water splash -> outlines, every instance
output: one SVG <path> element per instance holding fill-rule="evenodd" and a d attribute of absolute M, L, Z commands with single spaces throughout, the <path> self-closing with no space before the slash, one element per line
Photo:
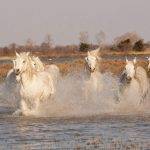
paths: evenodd
<path fill-rule="evenodd" d="M 45 117 L 50 116 L 54 117 L 61 116 L 67 116 L 69 117 L 74 116 L 78 117 L 89 116 L 104 114 L 111 114 L 118 115 L 122 114 L 145 113 L 149 113 L 149 110 L 150 106 L 148 101 L 142 105 L 137 105 L 139 104 L 131 105 L 137 102 L 135 101 L 139 98 L 136 93 L 132 92 L 131 91 L 132 95 L 126 95 L 126 98 L 124 99 L 120 102 L 117 101 L 117 97 L 119 86 L 119 82 L 118 77 L 114 76 L 110 73 L 106 73 L 102 74 L 102 80 L 103 88 L 99 93 L 85 101 L 84 92 L 84 81 L 85 83 L 84 76 L 85 75 L 83 72 L 77 73 L 70 73 L 67 75 L 61 78 L 57 86 L 57 91 L 55 96 L 56 97 L 49 100 L 40 103 L 40 106 L 38 110 L 32 110 L 29 114 L 37 116 L 43 116 Z M 0 84 L 0 105 L 2 106 L 6 106 L 12 107 L 16 110 L 18 106 L 20 100 L 19 91 L 19 87 L 17 83 L 16 83 L 14 79 L 10 79 Z M 90 90 L 94 93 L 94 91 Z"/>

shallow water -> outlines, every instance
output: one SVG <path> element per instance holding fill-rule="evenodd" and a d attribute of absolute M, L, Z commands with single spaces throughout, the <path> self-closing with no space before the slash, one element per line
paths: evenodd
<path fill-rule="evenodd" d="M 103 116 L 80 118 L 43 118 L 21 117 L 13 117 L 9 108 L 1 108 L 0 121 L 0 149 L 16 149 L 14 150 L 21 149 L 150 149 L 150 116 L 146 115 L 136 116 Z"/>
<path fill-rule="evenodd" d="M 111 88 L 113 89 L 112 85 L 114 85 L 113 78 L 109 75 L 104 75 L 107 87 L 103 92 L 102 97 L 105 100 L 101 101 L 97 100 L 95 103 L 91 103 L 90 108 L 88 105 L 88 109 L 84 110 L 87 115 L 87 112 L 90 116 L 96 114 L 104 114 L 99 116 L 76 118 L 58 117 L 54 118 L 48 117 L 39 118 L 31 117 L 15 117 L 10 114 L 16 110 L 17 100 L 15 94 L 10 90 L 14 88 L 14 84 L 11 89 L 10 84 L 8 87 L 1 85 L 0 102 L 0 149 L 16 149 L 58 149 L 99 149 L 150 149 L 150 115 L 144 114 L 139 116 L 135 115 L 118 115 L 112 116 L 108 115 L 104 115 L 109 110 L 108 107 L 113 107 L 114 101 L 110 101 L 110 104 L 107 106 L 106 100 L 112 95 L 113 91 Z M 76 76 L 69 76 L 64 79 L 60 85 L 60 89 L 62 89 L 58 92 L 62 94 L 57 97 L 61 97 L 60 101 L 65 102 L 69 99 L 76 102 L 81 102 L 80 97 L 81 97 L 79 93 L 80 89 L 76 87 L 81 87 L 82 85 Z M 74 109 L 78 112 L 76 116 L 84 116 L 81 111 Z M 77 107 L 78 108 L 78 103 L 75 103 Z M 68 113 L 67 109 L 64 114 Z M 9 90 L 9 92 L 4 92 Z M 70 107 L 70 103 L 65 103 L 69 104 Z"/>

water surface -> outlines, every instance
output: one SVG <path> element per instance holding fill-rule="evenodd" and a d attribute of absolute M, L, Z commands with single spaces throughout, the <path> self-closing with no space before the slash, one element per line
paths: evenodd
<path fill-rule="evenodd" d="M 44 118 L 22 117 L 13 117 L 10 111 L 6 107 L 3 111 L 1 107 L 0 122 L 0 149 L 16 149 L 14 150 L 21 149 L 128 149 L 150 149 L 150 115 L 132 116 L 101 116 L 81 118 Z"/>

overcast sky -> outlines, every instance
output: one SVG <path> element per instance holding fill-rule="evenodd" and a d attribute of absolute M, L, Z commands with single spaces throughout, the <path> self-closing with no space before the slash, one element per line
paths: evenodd
<path fill-rule="evenodd" d="M 150 0 L 0 0 L 0 46 L 15 42 L 20 44 L 24 44 L 27 38 L 31 38 L 38 43 L 42 42 L 46 34 L 49 33 L 51 34 L 56 44 L 72 44 L 78 42 L 78 35 L 80 31 L 88 31 L 90 35 L 90 40 L 94 42 L 95 34 L 101 30 L 102 30 L 106 33 L 108 41 L 110 41 L 115 37 L 123 33 L 130 31 L 137 31 L 141 36 L 147 40 L 150 40 Z"/>

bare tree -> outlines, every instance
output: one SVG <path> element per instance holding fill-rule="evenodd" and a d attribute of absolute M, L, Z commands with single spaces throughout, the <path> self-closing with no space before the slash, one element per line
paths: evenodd
<path fill-rule="evenodd" d="M 87 31 L 82 31 L 84 32 L 80 32 L 79 35 L 79 39 L 80 43 L 84 43 L 88 44 L 89 42 L 89 35 Z"/>
<path fill-rule="evenodd" d="M 16 43 L 12 43 L 7 47 L 11 50 L 16 50 L 17 46 L 17 44 Z"/>
<path fill-rule="evenodd" d="M 48 45 L 46 46 L 50 47 L 48 48 L 52 47 L 53 43 L 52 36 L 49 34 L 48 33 L 45 37 L 44 43 Z"/>
<path fill-rule="evenodd" d="M 95 39 L 96 37 L 96 43 L 99 45 L 104 44 L 106 39 L 106 35 L 104 31 L 101 30 L 100 32 L 96 34 Z"/>
<path fill-rule="evenodd" d="M 25 45 L 26 48 L 33 48 L 34 47 L 34 43 L 32 39 L 28 38 Z"/>

